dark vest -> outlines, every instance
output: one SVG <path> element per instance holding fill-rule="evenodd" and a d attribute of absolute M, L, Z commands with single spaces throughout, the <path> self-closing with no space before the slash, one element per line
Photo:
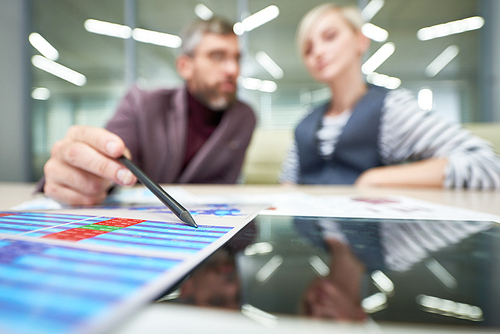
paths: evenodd
<path fill-rule="evenodd" d="M 321 125 L 321 121 L 329 106 L 329 102 L 317 108 L 304 119 L 296 128 L 295 137 L 298 147 L 298 152 L 300 167 L 299 184 L 353 184 L 360 174 L 365 170 L 382 165 L 378 147 L 378 142 L 381 112 L 384 100 L 388 90 L 384 88 L 370 85 L 367 92 L 354 107 L 352 114 L 338 140 L 332 158 L 326 161 L 319 153 L 318 144 L 316 133 Z"/>

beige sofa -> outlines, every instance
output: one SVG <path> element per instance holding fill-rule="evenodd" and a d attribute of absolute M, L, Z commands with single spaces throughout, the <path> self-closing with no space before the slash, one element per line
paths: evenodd
<path fill-rule="evenodd" d="M 282 161 L 284 160 L 287 151 L 293 140 L 293 130 L 273 130 L 257 129 L 254 134 L 248 150 L 246 156 L 243 168 L 243 182 L 249 184 L 274 184 L 278 183 L 278 179 L 281 168 Z M 463 125 L 473 133 L 491 142 L 492 143 L 496 153 L 500 153 L 500 123 L 469 123 Z"/>

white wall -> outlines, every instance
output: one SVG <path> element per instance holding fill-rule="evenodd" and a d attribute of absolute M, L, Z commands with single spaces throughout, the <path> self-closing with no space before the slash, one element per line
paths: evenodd
<path fill-rule="evenodd" d="M 481 44 L 480 83 L 480 99 L 482 115 L 481 116 L 481 121 L 500 122 L 500 21 L 500 1 L 496 0 L 481 0 L 481 14 L 486 20 L 484 27 L 481 30 Z"/>
<path fill-rule="evenodd" d="M 28 33 L 25 24 L 28 13 L 26 0 L 0 0 L 0 124 L 0 181 L 29 181 L 31 168 L 30 147 L 30 136 L 29 105 L 30 101 L 29 92 L 29 78 L 26 64 L 27 60 L 27 37 Z"/>

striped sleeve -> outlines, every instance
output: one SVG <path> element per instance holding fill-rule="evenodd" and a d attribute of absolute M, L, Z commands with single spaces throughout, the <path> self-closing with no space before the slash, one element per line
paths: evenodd
<path fill-rule="evenodd" d="M 382 111 L 379 140 L 379 146 L 383 163 L 389 165 L 409 161 L 415 161 L 434 157 L 439 158 L 447 158 L 448 164 L 443 186 L 448 188 L 495 189 L 500 188 L 500 157 L 494 153 L 490 143 L 474 135 L 459 125 L 445 120 L 433 112 L 426 112 L 419 108 L 416 100 L 410 91 L 401 89 L 388 92 Z"/>
<path fill-rule="evenodd" d="M 290 147 L 288 151 L 285 159 L 282 165 L 282 169 L 279 178 L 279 183 L 290 183 L 297 184 L 299 176 L 299 166 L 298 149 L 297 142 L 294 140 L 293 144 Z"/>

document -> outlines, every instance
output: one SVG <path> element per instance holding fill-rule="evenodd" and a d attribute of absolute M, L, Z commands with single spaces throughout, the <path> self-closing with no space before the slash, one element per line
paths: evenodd
<path fill-rule="evenodd" d="M 99 333 L 105 331 L 140 306 L 159 297 L 239 231 L 262 210 L 264 206 L 217 204 L 185 205 L 200 227 L 196 228 L 184 224 L 163 205 L 110 205 L 86 209 L 67 209 L 0 212 L 0 333 Z"/>

